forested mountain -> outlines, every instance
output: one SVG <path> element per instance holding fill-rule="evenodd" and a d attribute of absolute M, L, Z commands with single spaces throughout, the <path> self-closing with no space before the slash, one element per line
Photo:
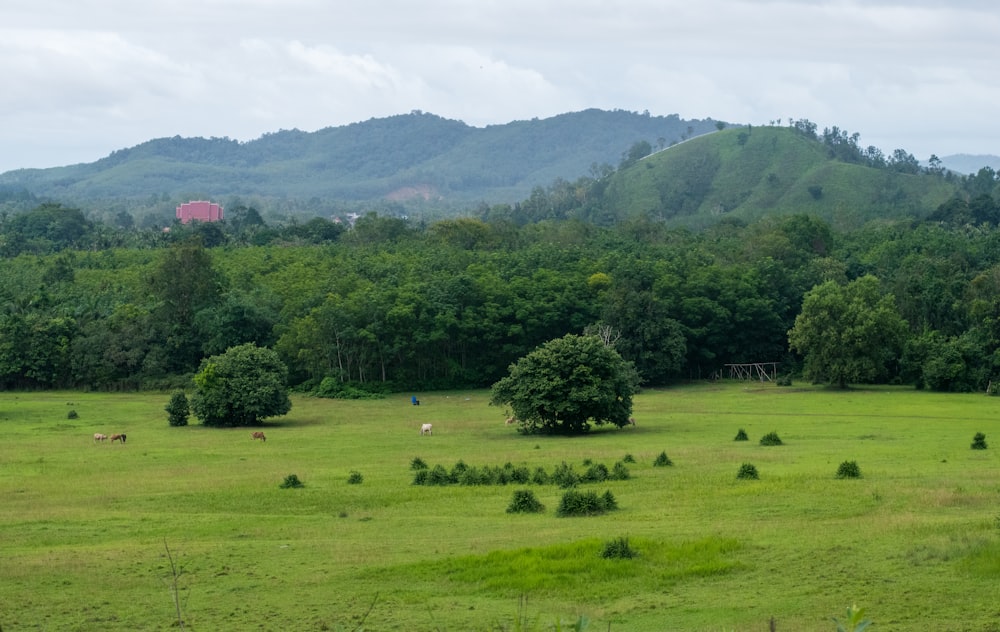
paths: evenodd
<path fill-rule="evenodd" d="M 282 131 L 245 143 L 224 139 L 159 139 L 116 152 L 94 163 L 0 174 L 0 211 L 12 215 L 51 201 L 82 209 L 92 221 L 154 229 L 172 224 L 175 206 L 190 199 L 213 199 L 230 209 L 251 208 L 272 225 L 372 212 L 427 221 L 462 216 L 512 220 L 518 225 L 550 219 L 577 219 L 605 226 L 639 216 L 700 229 L 726 217 L 747 221 L 773 214 L 813 213 L 840 227 L 856 226 L 875 219 L 928 216 L 954 195 L 972 197 L 989 191 L 994 168 L 986 166 L 959 176 L 937 157 L 923 165 L 901 148 L 888 155 L 873 147 L 861 147 L 858 135 L 834 128 L 819 132 L 809 120 L 789 121 L 787 126 L 733 126 L 709 120 L 693 121 L 619 111 L 587 111 L 481 128 L 419 112 L 312 132 Z M 956 157 L 956 164 L 971 164 L 990 157 Z"/>
<path fill-rule="evenodd" d="M 159 198 L 174 203 L 202 197 L 222 201 L 235 197 L 253 200 L 259 206 L 314 207 L 313 215 L 328 215 L 331 209 L 363 210 L 373 203 L 398 202 L 401 209 L 428 201 L 439 208 L 464 208 L 481 201 L 513 203 L 528 196 L 533 187 L 547 185 L 560 178 L 575 179 L 602 165 L 617 165 L 630 147 L 639 140 L 660 147 L 717 129 L 714 121 L 594 109 L 547 118 L 478 128 L 430 114 L 417 112 L 306 133 L 297 130 L 279 131 L 246 143 L 224 138 L 162 138 L 117 151 L 93 163 L 46 169 L 25 169 L 0 174 L 0 191 L 29 193 L 39 198 L 94 210 L 103 205 L 132 201 L 132 210 Z"/>

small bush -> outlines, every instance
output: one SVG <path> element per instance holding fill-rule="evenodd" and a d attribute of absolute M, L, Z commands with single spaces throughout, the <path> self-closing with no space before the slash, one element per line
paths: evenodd
<path fill-rule="evenodd" d="M 638 553 L 631 547 L 627 537 L 619 537 L 607 542 L 606 542 L 601 552 L 601 557 L 605 559 L 630 559 L 637 557 Z"/>
<path fill-rule="evenodd" d="M 360 400 L 383 399 L 385 393 L 369 390 L 371 384 L 367 383 L 363 384 L 345 383 L 336 378 L 325 377 L 312 393 L 315 396 L 325 398 L 351 400 Z"/>
<path fill-rule="evenodd" d="M 608 490 L 605 495 L 600 497 L 594 491 L 582 492 L 570 490 L 563 495 L 556 513 L 559 517 L 575 516 L 586 516 L 599 515 L 617 508 L 617 504 Z"/>
<path fill-rule="evenodd" d="M 618 509 L 618 505 L 616 499 L 610 490 L 606 490 L 604 494 L 600 497 L 605 511 L 610 511 Z"/>
<path fill-rule="evenodd" d="M 71 409 L 67 414 L 67 419 L 74 420 L 72 419 L 77 419 L 79 416 L 77 412 L 75 409 Z"/>
<path fill-rule="evenodd" d="M 983 450 L 987 449 L 987 444 L 985 440 L 986 437 L 984 433 L 980 432 L 975 434 L 973 443 L 971 445 L 971 449 Z"/>
<path fill-rule="evenodd" d="M 580 482 L 580 478 L 571 465 L 563 462 L 556 467 L 550 479 L 554 483 L 563 489 L 575 487 Z"/>
<path fill-rule="evenodd" d="M 300 488 L 304 487 L 304 483 L 298 478 L 296 474 L 289 474 L 279 486 L 279 487 L 283 489 L 294 488 Z"/>
<path fill-rule="evenodd" d="M 627 454 L 623 457 L 623 461 L 626 463 L 634 463 L 636 462 L 632 454 Z"/>
<path fill-rule="evenodd" d="M 760 445 L 765 446 L 779 446 L 784 444 L 777 433 L 772 431 L 761 437 L 760 441 Z"/>
<path fill-rule="evenodd" d="M 603 482 L 609 478 L 610 473 L 607 467 L 603 464 L 592 464 L 582 478 L 583 482 Z"/>
<path fill-rule="evenodd" d="M 531 490 L 516 490 L 506 511 L 508 513 L 539 513 L 544 511 L 544 506 L 535 496 Z"/>
<path fill-rule="evenodd" d="M 510 474 L 510 479 L 513 483 L 522 484 L 526 484 L 530 482 L 531 478 L 530 470 L 525 466 L 518 466 L 513 468 Z"/>
<path fill-rule="evenodd" d="M 538 485 L 547 485 L 550 481 L 549 476 L 546 470 L 542 467 L 538 466 L 532 475 L 531 482 Z"/>
<path fill-rule="evenodd" d="M 619 461 L 614 464 L 611 473 L 610 478 L 614 480 L 627 480 L 631 477 L 629 471 L 623 462 Z"/>
<path fill-rule="evenodd" d="M 165 410 L 168 414 L 168 422 L 170 426 L 175 427 L 187 426 L 190 413 L 190 409 L 188 400 L 183 390 L 177 390 L 173 392 L 168 403 L 165 407 Z"/>
<path fill-rule="evenodd" d="M 351 471 L 347 480 L 348 484 L 361 484 L 363 481 L 363 477 L 361 473 L 357 471 Z"/>
<path fill-rule="evenodd" d="M 743 428 L 740 428 L 735 436 L 734 441 L 748 441 L 748 436 L 746 432 Z"/>
<path fill-rule="evenodd" d="M 460 480 L 463 473 L 468 470 L 468 466 L 460 459 L 453 467 L 451 471 L 450 476 L 452 480 L 456 481 Z"/>
<path fill-rule="evenodd" d="M 429 469 L 419 469 L 415 474 L 414 479 L 412 484 L 417 485 L 427 485 L 430 473 Z"/>
<path fill-rule="evenodd" d="M 447 485 L 453 482 L 447 470 L 441 465 L 436 465 L 430 471 L 426 484 L 429 485 Z"/>
<path fill-rule="evenodd" d="M 419 457 L 415 457 L 411 462 L 410 466 L 411 470 L 424 470 L 428 468 L 427 464 Z"/>
<path fill-rule="evenodd" d="M 759 480 L 759 475 L 757 469 L 753 464 L 747 463 L 741 464 L 741 466 L 737 474 L 737 479 L 742 479 Z"/>
<path fill-rule="evenodd" d="M 670 459 L 665 452 L 661 452 L 655 460 L 653 464 L 655 467 L 672 466 L 673 464 L 672 460 Z"/>
<path fill-rule="evenodd" d="M 861 478 L 861 471 L 856 461 L 844 461 L 839 466 L 835 477 L 839 479 L 848 478 Z"/>

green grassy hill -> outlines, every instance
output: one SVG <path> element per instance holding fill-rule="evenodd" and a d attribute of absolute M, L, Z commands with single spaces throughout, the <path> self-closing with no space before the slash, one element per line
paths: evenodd
<path fill-rule="evenodd" d="M 770 214 L 813 213 L 841 228 L 853 227 L 874 219 L 925 216 L 955 193 L 955 184 L 937 175 L 912 175 L 833 160 L 824 143 L 807 137 L 790 128 L 762 127 L 750 129 L 740 127 L 702 136 L 654 154 L 611 176 L 603 197 L 608 213 L 621 218 L 643 215 L 697 228 L 730 216 L 748 221 Z"/>

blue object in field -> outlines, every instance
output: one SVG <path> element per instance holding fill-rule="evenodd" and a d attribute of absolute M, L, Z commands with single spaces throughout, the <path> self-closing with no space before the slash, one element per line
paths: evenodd
<path fill-rule="evenodd" d="M 416 396 L 411 396 L 411 403 L 416 406 L 420 404 L 420 403 Z"/>

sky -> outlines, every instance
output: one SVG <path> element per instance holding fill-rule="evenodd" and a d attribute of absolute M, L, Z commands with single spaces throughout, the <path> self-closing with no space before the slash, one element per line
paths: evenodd
<path fill-rule="evenodd" d="M 994 0 L 697 0 L 169 0 L 2 0 L 0 14 L 0 171 L 60 166 L 98 160 L 113 151 L 161 137 L 227 137 L 245 142 L 282 129 L 310 131 L 419 110 L 479 127 L 596 108 L 759 125 L 802 119 L 859 134 L 861 147 L 876 146 L 888 154 L 902 148 L 921 160 L 960 153 L 1000 155 L 1000 5 Z"/>

